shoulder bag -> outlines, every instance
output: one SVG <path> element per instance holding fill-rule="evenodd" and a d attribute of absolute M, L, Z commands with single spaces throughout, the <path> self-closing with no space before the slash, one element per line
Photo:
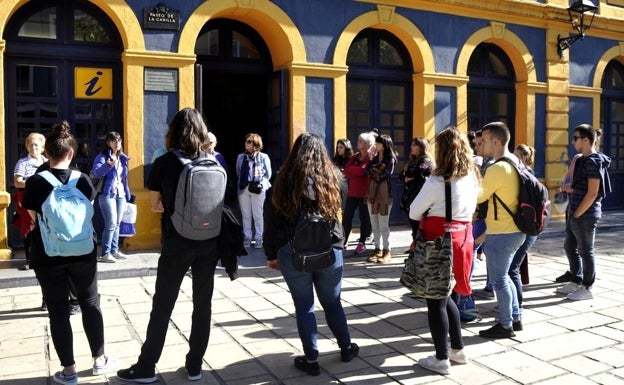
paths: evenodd
<path fill-rule="evenodd" d="M 424 241 L 421 234 L 416 240 L 414 248 L 405 260 L 405 264 L 400 279 L 400 283 L 409 289 L 417 297 L 428 299 L 442 299 L 449 296 L 455 284 L 452 271 L 453 252 L 451 232 L 448 227 L 445 234 L 432 241 Z M 446 221 L 449 226 L 452 219 L 451 212 L 451 193 L 450 180 L 445 181 Z"/>

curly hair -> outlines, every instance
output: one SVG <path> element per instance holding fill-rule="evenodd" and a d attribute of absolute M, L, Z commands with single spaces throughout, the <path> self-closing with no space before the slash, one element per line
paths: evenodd
<path fill-rule="evenodd" d="M 272 202 L 276 211 L 291 221 L 297 218 L 300 208 L 309 211 L 316 210 L 326 219 L 335 219 L 341 207 L 340 186 L 340 173 L 333 163 L 321 138 L 315 134 L 303 133 L 296 140 L 286 160 L 279 170 L 273 187 Z M 313 188 L 316 207 L 302 207 L 302 197 L 306 197 L 306 192 L 309 187 Z"/>
<path fill-rule="evenodd" d="M 461 133 L 453 126 L 449 126 L 438 133 L 435 138 L 435 161 L 436 165 L 432 171 L 432 175 L 443 176 L 446 178 L 457 178 L 464 177 L 473 171 L 478 177 L 480 173 L 474 163 L 472 151 L 466 135 Z"/>

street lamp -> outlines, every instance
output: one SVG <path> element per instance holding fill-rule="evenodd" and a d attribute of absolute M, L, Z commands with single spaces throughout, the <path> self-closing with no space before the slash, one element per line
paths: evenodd
<path fill-rule="evenodd" d="M 558 34 L 558 44 L 557 51 L 561 59 L 565 56 L 565 50 L 569 48 L 572 44 L 578 40 L 582 40 L 585 36 L 585 31 L 591 27 L 595 14 L 598 9 L 591 0 L 575 0 L 567 10 L 569 15 L 570 22 L 573 28 L 578 33 L 572 34 L 565 38 Z M 585 13 L 591 14 L 591 17 L 587 23 L 585 17 Z"/>

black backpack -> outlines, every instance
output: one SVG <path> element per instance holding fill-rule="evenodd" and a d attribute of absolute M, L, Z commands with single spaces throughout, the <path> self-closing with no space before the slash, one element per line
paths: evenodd
<path fill-rule="evenodd" d="M 539 234 L 548 226 L 551 215 L 551 205 L 548 190 L 527 168 L 520 168 L 510 158 L 502 157 L 497 161 L 505 161 L 513 166 L 518 173 L 520 180 L 520 186 L 518 198 L 518 208 L 516 213 L 512 213 L 508 206 L 495 194 L 493 196 L 495 220 L 497 217 L 497 202 L 500 202 L 504 208 L 509 214 L 520 231 L 527 235 L 535 236 Z"/>
<path fill-rule="evenodd" d="M 327 220 L 316 211 L 306 211 L 302 209 L 295 224 L 290 243 L 293 259 L 293 264 L 296 270 L 308 272 L 319 270 L 335 264 L 335 256 L 333 250 L 333 238 L 332 233 L 336 220 Z"/>

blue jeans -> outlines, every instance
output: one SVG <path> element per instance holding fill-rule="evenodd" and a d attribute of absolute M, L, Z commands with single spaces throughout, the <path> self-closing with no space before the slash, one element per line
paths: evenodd
<path fill-rule="evenodd" d="M 512 260 L 508 273 L 510 277 L 512 282 L 516 288 L 518 300 L 519 305 L 521 306 L 523 301 L 522 281 L 520 272 L 520 268 L 529 250 L 535 242 L 538 236 L 533 236 L 527 235 L 525 240 L 516 252 Z"/>
<path fill-rule="evenodd" d="M 599 218 L 591 216 L 583 216 L 574 219 L 572 215 L 568 215 L 566 229 L 566 237 L 564 243 L 564 247 L 569 263 L 572 276 L 572 282 L 583 285 L 588 288 L 592 286 L 595 280 L 595 269 L 594 246 L 596 229 Z"/>
<path fill-rule="evenodd" d="M 525 234 L 520 232 L 515 233 L 501 234 L 487 234 L 487 250 L 486 265 L 489 278 L 493 285 L 499 309 L 499 316 L 498 321 L 504 328 L 511 328 L 513 320 L 520 318 L 520 311 L 518 301 L 517 291 L 508 274 L 514 254 L 525 240 Z"/>
<path fill-rule="evenodd" d="M 298 332 L 301 340 L 306 358 L 310 361 L 318 360 L 317 336 L 318 338 L 317 324 L 314 312 L 314 289 L 324 310 L 327 323 L 337 340 L 338 345 L 341 349 L 349 347 L 351 340 L 344 311 L 341 302 L 341 284 L 343 273 L 343 250 L 335 248 L 336 262 L 331 266 L 315 272 L 302 272 L 295 270 L 293 266 L 290 246 L 287 244 L 278 251 L 279 268 L 288 286 L 295 305 Z"/>
<path fill-rule="evenodd" d="M 112 197 L 103 194 L 98 195 L 98 200 L 103 220 L 103 227 L 101 239 L 102 255 L 111 254 L 116 254 L 119 250 L 118 239 L 121 220 L 126 206 L 126 199 L 114 196 Z"/>

